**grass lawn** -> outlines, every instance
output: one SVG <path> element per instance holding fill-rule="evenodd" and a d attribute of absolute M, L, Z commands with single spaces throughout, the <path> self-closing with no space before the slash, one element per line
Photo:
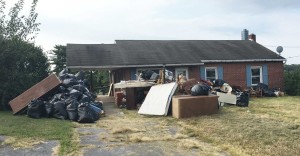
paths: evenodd
<path fill-rule="evenodd" d="M 224 106 L 217 115 L 209 116 L 204 116 L 195 118 L 179 120 L 179 124 L 184 128 L 183 132 L 191 136 L 195 136 L 201 140 L 211 143 L 219 147 L 233 155 L 254 155 L 258 156 L 269 155 L 283 155 L 281 156 L 290 155 L 300 155 L 300 96 L 296 97 L 260 98 L 252 98 L 248 108 L 244 108 L 232 106 Z"/>
<path fill-rule="evenodd" d="M 48 118 L 36 119 L 29 118 L 24 115 L 15 115 L 17 116 L 12 115 L 12 112 L 0 111 L 0 135 L 5 136 L 9 136 L 10 138 L 6 143 L 10 144 L 14 147 L 19 147 L 23 148 L 29 147 L 44 140 L 60 140 L 60 147 L 59 151 L 58 151 L 60 155 L 65 155 L 66 153 L 70 153 L 77 149 L 77 143 L 73 141 L 74 135 L 73 129 L 74 125 L 71 121 L 65 121 L 52 118 Z"/>
<path fill-rule="evenodd" d="M 10 136 L 16 138 L 13 144 L 27 139 L 27 144 L 31 140 L 59 140 L 61 145 L 60 151 L 60 155 L 65 155 L 75 151 L 74 156 L 79 149 L 77 132 L 75 134 L 75 127 L 79 127 L 92 126 L 107 129 L 110 137 L 105 136 L 99 136 L 100 140 L 105 140 L 113 142 L 120 140 L 137 143 L 141 142 L 162 141 L 167 141 L 176 144 L 181 147 L 182 143 L 187 147 L 200 149 L 212 156 L 211 151 L 225 151 L 232 155 L 253 155 L 257 156 L 274 155 L 284 156 L 289 155 L 300 155 L 300 96 L 296 97 L 286 96 L 287 97 L 259 98 L 252 98 L 248 107 L 245 108 L 227 105 L 221 108 L 218 114 L 185 119 L 177 119 L 170 117 L 150 117 L 138 115 L 136 110 L 124 110 L 124 116 L 120 117 L 116 117 L 108 116 L 99 120 L 96 124 L 87 125 L 74 123 L 56 119 L 34 119 L 23 116 L 13 116 L 11 112 L 0 112 L 0 135 Z M 180 135 L 172 136 L 167 132 L 167 127 L 178 127 Z M 208 143 L 213 146 L 206 146 L 200 142 Z M 191 139 L 195 139 L 199 142 L 191 142 Z M 149 123 L 150 127 L 142 126 Z M 216 147 L 218 149 L 207 149 Z"/>

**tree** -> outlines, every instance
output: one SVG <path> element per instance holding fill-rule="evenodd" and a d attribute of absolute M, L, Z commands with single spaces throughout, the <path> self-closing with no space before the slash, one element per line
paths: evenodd
<path fill-rule="evenodd" d="M 35 8 L 38 0 L 33 0 L 30 12 L 28 17 L 22 16 L 19 15 L 23 8 L 24 4 L 24 0 L 19 0 L 10 10 L 7 17 L 4 13 L 5 3 L 3 0 L 0 0 L 0 76 L 0 110 L 9 108 L 8 101 L 12 99 L 44 78 L 48 76 L 49 68 L 47 58 L 40 47 L 34 44 L 34 39 L 36 35 L 39 30 L 38 27 L 40 24 L 35 22 L 37 17 L 37 13 L 35 13 Z"/>
<path fill-rule="evenodd" d="M 300 95 L 300 65 L 285 65 L 284 75 L 285 85 L 285 90 L 288 95 Z"/>
<path fill-rule="evenodd" d="M 66 68 L 66 46 L 62 45 L 55 45 L 54 50 L 52 50 L 54 57 L 53 55 L 53 59 L 51 59 L 53 65 L 54 64 L 55 66 L 53 72 L 59 73 L 59 72 L 65 68 Z"/>
<path fill-rule="evenodd" d="M 37 27 L 41 24 L 36 22 L 36 21 L 38 14 L 34 11 L 36 11 L 36 7 L 38 0 L 33 0 L 32 3 L 29 15 L 26 18 L 23 14 L 22 16 L 19 15 L 22 10 L 24 6 L 24 0 L 19 0 L 10 10 L 8 14 L 8 18 L 5 16 L 4 11 L 6 5 L 5 1 L 1 0 L 0 1 L 0 33 L 3 38 L 6 39 L 18 38 L 25 41 L 34 41 L 35 38 L 37 34 L 40 29 Z"/>

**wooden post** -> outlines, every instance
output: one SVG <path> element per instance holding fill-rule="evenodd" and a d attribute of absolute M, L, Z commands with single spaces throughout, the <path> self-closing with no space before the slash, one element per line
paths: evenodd
<path fill-rule="evenodd" d="M 90 74 L 90 91 L 93 92 L 93 74 L 91 69 Z"/>

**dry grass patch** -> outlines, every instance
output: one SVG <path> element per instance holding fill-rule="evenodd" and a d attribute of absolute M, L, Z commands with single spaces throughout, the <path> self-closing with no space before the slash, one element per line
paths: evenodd
<path fill-rule="evenodd" d="M 1 144 L 5 145 L 9 145 L 13 147 L 14 149 L 25 148 L 31 148 L 35 145 L 37 145 L 42 143 L 45 141 L 38 139 L 30 138 L 26 138 L 18 139 L 14 137 L 9 137 Z"/>
<path fill-rule="evenodd" d="M 223 107 L 219 114 L 211 116 L 205 116 L 184 120 L 180 120 L 179 124 L 184 128 L 183 132 L 189 136 L 195 136 L 202 140 L 212 143 L 228 151 L 234 155 L 300 155 L 300 124 L 299 120 L 300 114 L 299 107 L 300 109 L 300 97 L 283 97 L 279 98 L 256 98 L 251 101 L 250 102 L 249 108 L 243 108 L 232 106 L 227 106 Z"/>

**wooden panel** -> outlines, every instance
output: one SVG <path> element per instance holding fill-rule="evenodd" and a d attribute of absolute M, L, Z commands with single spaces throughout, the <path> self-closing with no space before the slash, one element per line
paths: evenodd
<path fill-rule="evenodd" d="M 186 95 L 183 95 L 179 96 L 173 96 L 172 101 L 172 116 L 176 118 L 184 118 L 193 117 L 201 115 L 207 115 L 214 114 L 218 112 L 218 96 L 194 96 Z"/>
<path fill-rule="evenodd" d="M 136 88 L 126 88 L 126 108 L 130 110 L 135 109 L 137 108 L 136 95 Z"/>
<path fill-rule="evenodd" d="M 16 114 L 27 106 L 31 100 L 39 98 L 50 91 L 51 90 L 59 85 L 61 82 L 55 74 L 52 74 L 27 90 L 18 96 L 14 99 L 9 102 L 10 105 L 13 111 L 13 114 Z"/>

